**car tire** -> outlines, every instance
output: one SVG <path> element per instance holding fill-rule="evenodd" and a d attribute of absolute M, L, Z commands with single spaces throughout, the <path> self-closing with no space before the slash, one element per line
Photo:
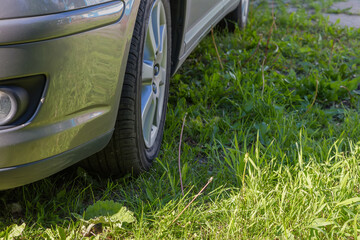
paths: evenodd
<path fill-rule="evenodd" d="M 249 1 L 251 0 L 241 0 L 237 8 L 226 16 L 225 19 L 225 24 L 222 25 L 226 25 L 229 30 L 230 31 L 234 31 L 236 27 L 236 24 L 239 28 L 240 29 L 245 29 L 247 23 L 249 8 Z"/>
<path fill-rule="evenodd" d="M 91 172 L 108 177 L 110 176 L 119 177 L 129 173 L 136 175 L 145 170 L 148 170 L 159 153 L 163 135 L 169 88 L 171 60 L 171 26 L 170 5 L 169 0 L 141 0 L 132 38 L 124 80 L 118 113 L 114 131 L 112 138 L 107 146 L 100 152 L 83 161 L 83 166 Z"/>

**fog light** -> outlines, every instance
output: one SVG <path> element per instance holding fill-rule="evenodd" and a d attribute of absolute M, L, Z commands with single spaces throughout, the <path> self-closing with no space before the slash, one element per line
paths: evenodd
<path fill-rule="evenodd" d="M 28 102 L 28 96 L 27 92 L 23 89 L 18 87 L 8 87 L 4 88 L 0 87 L 0 126 L 3 125 L 10 123 L 14 121 L 23 114 L 23 113 L 27 106 Z"/>

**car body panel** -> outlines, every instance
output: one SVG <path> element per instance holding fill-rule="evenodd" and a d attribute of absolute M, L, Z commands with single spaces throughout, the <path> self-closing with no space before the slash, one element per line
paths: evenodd
<path fill-rule="evenodd" d="M 12 188 L 16 187 L 32 182 L 36 181 L 49 176 L 64 169 L 102 149 L 110 140 L 112 136 L 112 131 L 110 131 L 84 144 L 60 154 L 38 161 L 12 167 L 4 168 L 0 168 L 0 190 Z"/>
<path fill-rule="evenodd" d="M 121 18 L 124 11 L 124 2 L 120 1 L 116 1 L 91 7 L 59 13 L 47 15 L 0 20 L 0 27 L 1 31 L 0 38 L 0 45 L 6 45 L 39 41 L 71 35 L 77 33 L 86 31 L 108 25 L 117 22 Z"/>
<path fill-rule="evenodd" d="M 103 3 L 114 1 L 112 0 L 2 0 L 1 2 L 0 15 L 0 19 L 19 18 L 25 17 L 45 15 L 62 12 L 89 7 Z"/>
<path fill-rule="evenodd" d="M 210 29 L 212 25 L 216 23 L 217 18 L 220 18 L 221 13 L 223 4 L 222 5 L 222 0 L 218 0 L 211 2 L 213 3 L 212 8 L 208 9 L 205 13 L 201 12 L 202 15 L 194 22 L 194 20 L 189 17 L 188 19 L 187 17 L 188 23 L 186 24 L 185 43 L 185 51 L 189 51 L 189 49 L 193 49 L 192 45 L 197 45 L 197 44 L 202 37 L 208 32 L 208 29 Z M 189 6 L 190 10 L 189 8 L 190 14 L 191 12 L 190 8 L 194 6 Z M 201 7 L 200 3 L 196 3 L 200 5 L 196 7 Z M 204 3 L 201 4 L 204 5 Z"/>
<path fill-rule="evenodd" d="M 184 25 L 185 31 L 181 48 L 175 72 L 179 69 L 182 64 L 198 44 L 206 35 L 214 25 L 215 25 L 230 12 L 236 8 L 239 4 L 241 0 L 214 0 L 213 3 L 212 8 L 205 14 L 195 22 L 188 20 L 191 17 L 186 16 L 185 27 Z M 198 1 L 196 0 L 187 0 L 187 10 L 186 15 L 190 14 L 189 8 L 194 7 L 194 3 L 191 5 L 192 1 Z M 198 7 L 202 5 L 200 4 Z"/>
<path fill-rule="evenodd" d="M 210 12 L 214 10 L 214 8 L 222 9 L 222 1 L 224 0 L 187 0 L 187 10 L 186 27 L 187 31 L 196 25 L 198 25 L 201 20 L 205 18 L 206 15 Z"/>

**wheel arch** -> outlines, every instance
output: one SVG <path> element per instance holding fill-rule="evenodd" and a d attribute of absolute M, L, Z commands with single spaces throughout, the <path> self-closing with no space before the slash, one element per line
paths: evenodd
<path fill-rule="evenodd" d="M 170 0 L 171 14 L 172 43 L 171 56 L 171 75 L 172 75 L 176 72 L 177 66 L 179 62 L 180 51 L 183 43 L 184 32 L 186 13 L 186 2 L 188 1 L 182 0 Z"/>

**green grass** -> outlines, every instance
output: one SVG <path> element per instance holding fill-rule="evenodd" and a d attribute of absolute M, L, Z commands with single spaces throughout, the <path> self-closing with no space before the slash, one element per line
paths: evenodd
<path fill-rule="evenodd" d="M 151 170 L 135 179 L 128 177 L 116 180 L 104 180 L 90 176 L 81 169 L 75 167 L 38 182 L 19 188 L 0 192 L 0 238 L 39 239 L 81 239 L 85 233 L 95 239 L 293 239 L 357 239 L 360 233 L 360 121 L 359 112 L 360 98 L 360 30 L 339 27 L 330 24 L 318 14 L 309 17 L 302 8 L 297 13 L 287 14 L 284 4 L 275 9 L 276 23 L 269 41 L 269 34 L 273 19 L 270 8 L 264 2 L 251 9 L 248 28 L 243 32 L 238 30 L 233 34 L 215 30 L 215 38 L 225 70 L 221 69 L 210 35 L 206 37 L 172 79 L 165 134 L 160 155 Z M 105 220 L 91 228 L 99 220 L 86 218 L 95 202 L 100 205 L 107 200 L 112 200 L 116 203 L 106 202 L 109 208 L 120 209 L 118 202 L 134 214 L 137 221 Z M 185 126 L 181 159 L 185 196 L 181 195 L 177 158 L 182 119 L 188 113 Z M 215 178 L 207 188 L 173 224 L 174 220 L 211 177 Z"/>
<path fill-rule="evenodd" d="M 330 8 L 334 3 L 339 2 L 346 2 L 346 0 L 299 0 L 289 0 L 285 1 L 281 0 L 272 0 L 281 4 L 281 3 L 285 2 L 287 4 L 291 3 L 292 6 L 300 8 L 305 8 L 308 10 L 312 10 L 318 13 L 321 12 L 332 12 L 332 9 Z"/>

